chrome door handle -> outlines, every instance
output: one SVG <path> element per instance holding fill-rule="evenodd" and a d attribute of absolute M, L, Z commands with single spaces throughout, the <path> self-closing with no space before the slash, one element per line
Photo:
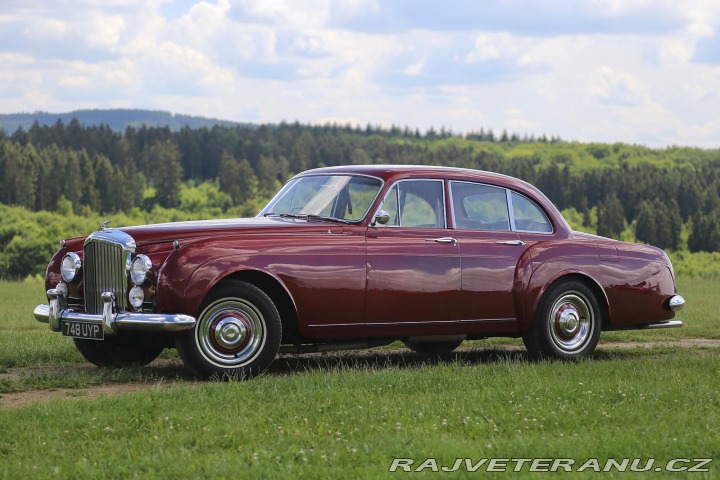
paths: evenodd
<path fill-rule="evenodd" d="M 496 244 L 501 244 L 515 246 L 522 246 L 526 243 L 520 240 L 510 240 L 508 241 L 497 241 Z"/>
<path fill-rule="evenodd" d="M 457 240 L 455 238 L 451 237 L 440 237 L 442 238 L 430 239 L 426 239 L 426 241 L 438 243 L 442 243 L 453 244 L 453 245 L 457 244 Z"/>

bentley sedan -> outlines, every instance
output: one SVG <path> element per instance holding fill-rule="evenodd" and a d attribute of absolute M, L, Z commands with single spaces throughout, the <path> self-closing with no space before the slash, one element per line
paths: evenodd
<path fill-rule="evenodd" d="M 577 359 L 594 352 L 602 330 L 669 328 L 683 325 L 673 316 L 685 303 L 677 293 L 672 265 L 663 250 L 572 231 L 554 205 L 531 184 L 507 176 L 475 170 L 436 167 L 372 165 L 323 168 L 307 171 L 292 178 L 255 218 L 175 223 L 111 229 L 106 223 L 88 237 L 67 239 L 49 263 L 46 276 L 48 304 L 36 306 L 34 317 L 72 340 L 86 360 L 103 367 L 150 363 L 167 347 L 176 347 L 187 366 L 201 376 L 253 376 L 266 369 L 279 352 L 310 352 L 373 347 L 400 341 L 416 352 L 431 354 L 450 352 L 464 341 L 495 337 L 522 337 L 531 358 Z"/>

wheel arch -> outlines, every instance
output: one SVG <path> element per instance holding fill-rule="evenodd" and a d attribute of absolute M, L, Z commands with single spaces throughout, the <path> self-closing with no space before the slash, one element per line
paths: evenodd
<path fill-rule="evenodd" d="M 542 285 L 533 287 L 532 282 L 528 289 L 529 296 L 525 318 L 521 319 L 521 330 L 526 331 L 531 327 L 541 300 L 552 288 L 561 283 L 568 281 L 577 281 L 587 286 L 594 294 L 600 308 L 601 320 L 601 328 L 604 330 L 609 323 L 609 301 L 605 291 L 597 280 L 585 272 L 573 270 L 559 273 L 547 279 Z"/>
<path fill-rule="evenodd" d="M 297 311 L 294 300 L 284 285 L 275 277 L 265 272 L 257 270 L 239 270 L 228 274 L 218 279 L 206 293 L 205 296 L 209 295 L 224 284 L 233 281 L 242 281 L 254 285 L 268 295 L 275 305 L 280 315 L 282 325 L 283 343 L 299 343 L 299 335 Z"/>

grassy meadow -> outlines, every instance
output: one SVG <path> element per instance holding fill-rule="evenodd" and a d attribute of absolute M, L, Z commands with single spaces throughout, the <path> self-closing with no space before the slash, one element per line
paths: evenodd
<path fill-rule="evenodd" d="M 630 474 L 640 478 L 719 478 L 720 348 L 679 346 L 619 349 L 608 342 L 720 338 L 716 281 L 680 278 L 678 288 L 688 302 L 679 317 L 686 322 L 682 329 L 606 333 L 594 357 L 577 363 L 548 362 L 530 363 L 515 339 L 472 342 L 469 347 L 440 359 L 386 349 L 338 355 L 311 356 L 285 355 L 276 360 L 268 374 L 248 382 L 197 382 L 186 373 L 172 351 L 165 354 L 165 360 L 147 368 L 116 370 L 88 367 L 69 341 L 32 319 L 33 306 L 45 300 L 41 281 L 0 283 L 0 394 L 104 385 L 146 385 L 141 391 L 95 398 L 56 398 L 19 407 L 0 407 L 0 478 L 373 478 L 411 475 L 387 472 L 394 457 L 416 459 L 415 468 L 427 458 L 436 458 L 438 466 L 451 466 L 457 458 L 572 458 L 579 464 L 596 457 L 602 467 L 608 458 L 655 459 L 655 467 L 663 467 L 669 459 L 713 458 L 706 473 L 651 471 Z M 444 476 L 533 477 L 527 468 L 515 474 L 511 470 L 503 473 L 457 471 Z M 565 474 L 577 478 L 595 478 L 593 469 Z M 622 476 L 613 470 L 602 474 L 604 479 Z M 419 476 L 433 475 L 429 468 Z"/>

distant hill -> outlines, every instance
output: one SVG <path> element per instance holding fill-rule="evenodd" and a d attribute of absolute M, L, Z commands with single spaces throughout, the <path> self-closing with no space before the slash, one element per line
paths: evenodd
<path fill-rule="evenodd" d="M 123 132 L 130 126 L 138 128 L 144 125 L 148 127 L 168 127 L 173 131 L 177 131 L 184 127 L 197 128 L 218 126 L 227 127 L 243 126 L 253 128 L 251 124 L 188 115 L 174 114 L 169 112 L 133 109 L 115 109 L 101 110 L 78 110 L 67 113 L 53 113 L 43 112 L 8 114 L 0 114 L 0 130 L 4 130 L 7 135 L 12 134 L 20 127 L 27 131 L 36 121 L 43 126 L 50 126 L 56 124 L 59 120 L 68 125 L 75 117 L 80 124 L 87 127 L 105 125 L 118 132 Z"/>

